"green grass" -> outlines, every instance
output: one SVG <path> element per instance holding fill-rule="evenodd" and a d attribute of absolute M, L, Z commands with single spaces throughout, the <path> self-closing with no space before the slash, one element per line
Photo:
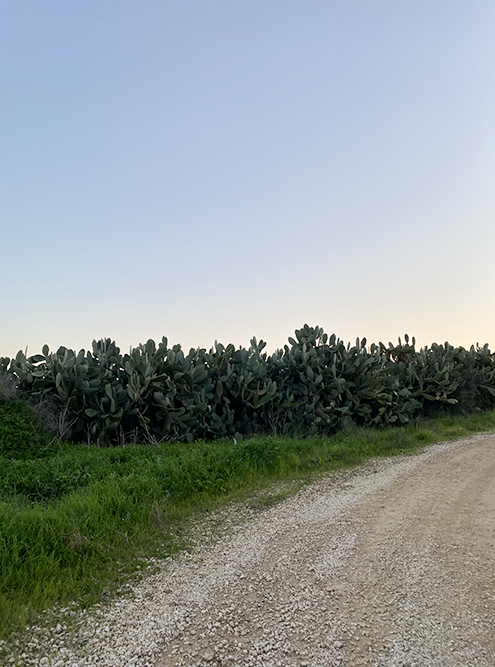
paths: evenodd
<path fill-rule="evenodd" d="M 32 456 L 49 455 L 54 449 L 53 438 L 44 431 L 40 420 L 28 406 L 25 402 L 17 400 L 0 401 L 0 456 L 14 454 L 19 458 L 28 458 Z"/>
<path fill-rule="evenodd" d="M 199 442 L 192 444 L 143 445 L 109 448 L 64 444 L 48 455 L 45 449 L 32 450 L 21 438 L 14 447 L 0 446 L 0 638 L 32 621 L 38 611 L 76 599 L 86 605 L 110 595 L 124 580 L 137 571 L 144 558 L 169 555 L 181 547 L 180 532 L 191 516 L 236 498 L 246 497 L 260 488 L 279 480 L 301 479 L 307 481 L 326 472 L 355 465 L 369 458 L 414 451 L 427 444 L 495 429 L 495 411 L 464 417 L 444 417 L 400 428 L 370 429 L 351 427 L 330 437 L 299 439 L 276 437 L 252 437 L 236 443 L 232 441 Z M 24 438 L 34 437 L 28 420 L 25 424 Z M 0 441 L 8 430 L 5 419 L 0 429 Z"/>

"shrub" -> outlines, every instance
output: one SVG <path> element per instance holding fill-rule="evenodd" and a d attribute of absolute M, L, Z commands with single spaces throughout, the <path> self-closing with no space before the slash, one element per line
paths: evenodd
<path fill-rule="evenodd" d="M 11 399 L 6 401 L 0 401 L 0 455 L 15 458 L 31 458 L 41 456 L 49 450 L 53 440 L 49 433 L 44 430 L 40 421 L 26 402 L 18 399 Z"/>
<path fill-rule="evenodd" d="M 238 435 L 269 434 L 301 436 L 330 434 L 341 427 L 345 419 L 359 425 L 405 424 L 419 415 L 431 416 L 448 411 L 466 413 L 495 407 L 495 356 L 487 347 L 455 348 L 447 342 L 415 350 L 415 340 L 406 335 L 404 343 L 368 345 L 366 339 L 357 340 L 353 346 L 323 332 L 322 328 L 303 326 L 284 348 L 269 355 L 264 351 L 265 343 L 253 338 L 248 349 L 216 343 L 213 349 L 192 349 L 186 354 L 179 344 L 169 348 L 166 337 L 157 345 L 152 339 L 123 355 L 114 342 L 107 338 L 93 343 L 92 350 L 76 352 L 62 346 L 54 353 L 44 346 L 43 353 L 28 358 L 20 351 L 13 360 L 0 358 L 0 376 L 7 387 L 17 387 L 59 439 L 71 437 L 75 441 L 121 444 L 131 439 L 153 443 L 234 437 Z"/>

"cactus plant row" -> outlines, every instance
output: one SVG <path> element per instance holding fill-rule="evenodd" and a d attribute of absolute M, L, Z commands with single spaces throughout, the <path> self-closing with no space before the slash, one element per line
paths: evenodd
<path fill-rule="evenodd" d="M 151 339 L 124 355 L 111 339 L 94 340 L 91 351 L 75 351 L 62 347 L 52 353 L 45 344 L 41 354 L 28 357 L 20 351 L 14 359 L 0 358 L 0 400 L 2 386 L 17 389 L 33 406 L 50 403 L 54 411 L 70 416 L 72 439 L 104 444 L 122 442 L 131 438 L 153 442 L 236 436 L 257 433 L 275 433 L 292 435 L 325 434 L 350 421 L 360 424 L 404 424 L 417 415 L 448 409 L 467 412 L 495 407 L 495 356 L 487 346 L 454 347 L 447 343 L 416 349 L 415 340 L 405 336 L 404 342 L 367 345 L 366 338 L 347 345 L 334 335 L 329 336 L 319 327 L 304 325 L 284 347 L 269 355 L 264 351 L 266 344 L 253 338 L 248 349 L 215 343 L 213 349 L 193 348 L 186 354 L 180 345 L 169 346 L 165 337 L 157 344 Z"/>

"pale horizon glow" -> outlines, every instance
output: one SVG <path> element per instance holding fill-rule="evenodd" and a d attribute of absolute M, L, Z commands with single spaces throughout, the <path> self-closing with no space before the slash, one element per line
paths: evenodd
<path fill-rule="evenodd" d="M 418 347 L 448 341 L 454 345 L 495 344 L 495 39 L 495 5 L 487 0 L 428 0 L 285 1 L 113 0 L 104 3 L 21 0 L 3 8 L 0 24 L 0 226 L 2 243 L 0 356 L 14 356 L 19 349 L 39 354 L 43 345 L 90 349 L 92 339 L 112 338 L 123 352 L 150 338 L 189 347 L 211 347 L 215 341 L 247 346 L 252 337 L 265 340 L 269 352 L 282 347 L 306 322 L 348 342 L 365 336 L 369 343 L 415 336 Z"/>

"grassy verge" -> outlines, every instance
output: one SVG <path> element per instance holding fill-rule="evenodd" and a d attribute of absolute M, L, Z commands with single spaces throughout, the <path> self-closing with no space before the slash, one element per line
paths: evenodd
<path fill-rule="evenodd" d="M 179 531 L 192 514 L 248 494 L 273 481 L 297 478 L 308 480 L 319 474 L 357 464 L 369 458 L 411 452 L 427 444 L 495 429 L 495 411 L 465 417 L 445 417 L 401 428 L 373 429 L 350 428 L 331 437 L 318 437 L 301 440 L 272 437 L 253 437 L 237 443 L 223 441 L 155 446 L 139 445 L 103 449 L 93 446 L 64 444 L 57 452 L 35 458 L 14 458 L 5 451 L 0 456 L 0 639 L 30 622 L 38 612 L 54 604 L 76 599 L 88 605 L 108 594 L 139 568 L 143 558 L 169 555 L 180 548 Z"/>

